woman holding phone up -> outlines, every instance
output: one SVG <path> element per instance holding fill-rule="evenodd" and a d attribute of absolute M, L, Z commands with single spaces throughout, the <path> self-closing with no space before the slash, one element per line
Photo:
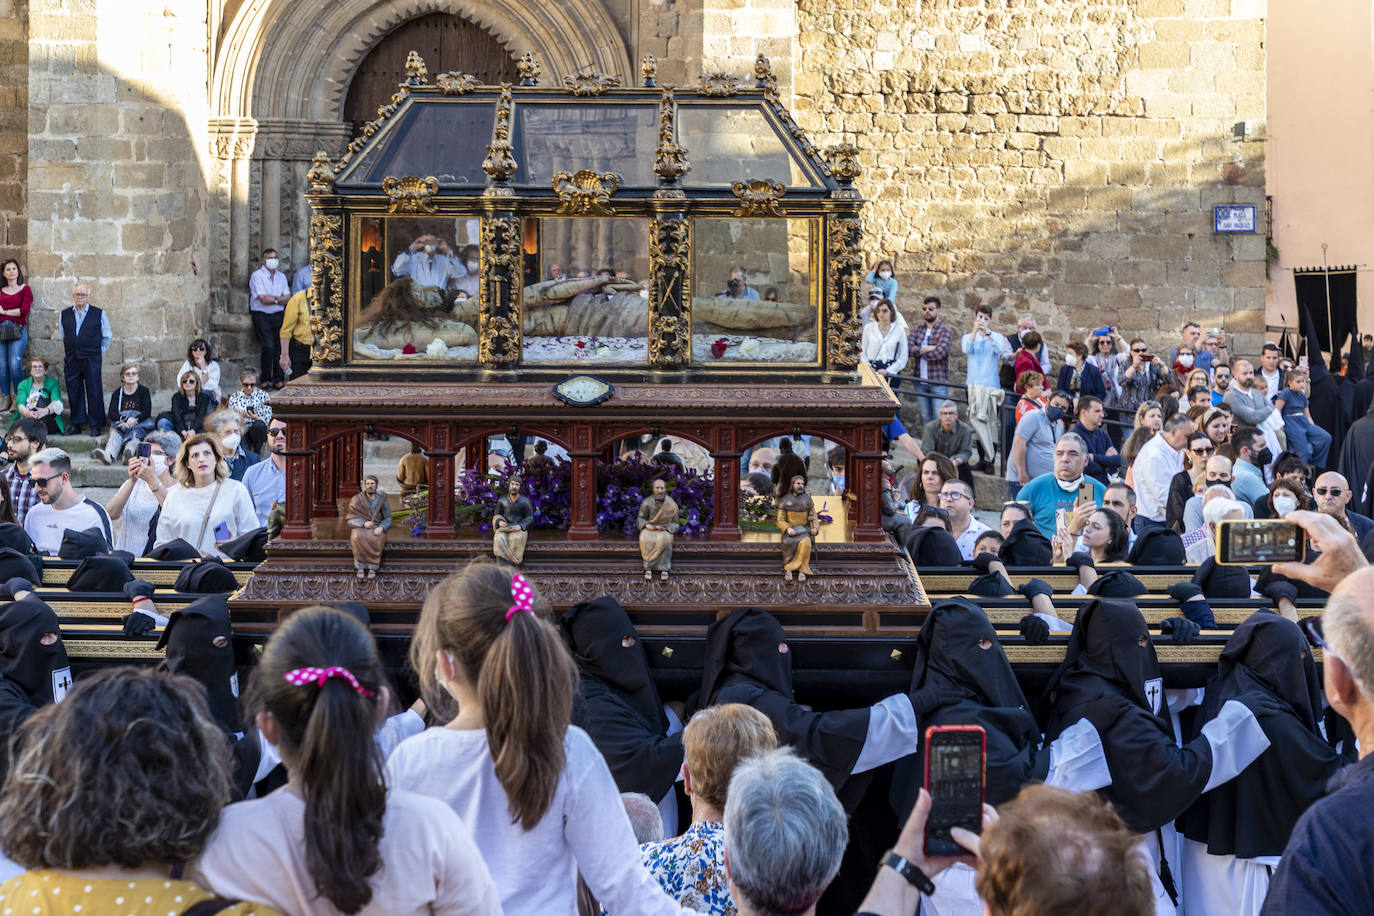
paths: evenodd
<path fill-rule="evenodd" d="M 259 527 L 252 497 L 244 485 L 234 480 L 214 438 L 207 434 L 199 434 L 182 442 L 174 464 L 173 474 L 180 485 L 166 496 L 158 525 L 155 547 L 180 538 L 189 543 L 204 556 L 226 558 L 217 545 L 253 530 Z"/>

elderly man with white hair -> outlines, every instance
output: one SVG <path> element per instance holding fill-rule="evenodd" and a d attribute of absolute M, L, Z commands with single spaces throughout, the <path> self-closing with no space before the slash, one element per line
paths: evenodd
<path fill-rule="evenodd" d="M 1048 539 L 1056 536 L 1061 513 L 1067 526 L 1070 511 L 1077 518 L 1085 518 L 1095 508 L 1101 506 L 1106 489 L 1102 483 L 1084 475 L 1088 453 L 1087 445 L 1078 434 L 1069 432 L 1062 435 L 1054 446 L 1052 472 L 1035 477 L 1018 492 L 1018 499 L 1030 506 L 1036 526 Z M 1092 498 L 1079 500 L 1079 490 L 1085 483 L 1091 485 Z"/>
<path fill-rule="evenodd" d="M 1246 507 L 1240 502 L 1230 497 L 1229 488 L 1217 486 L 1208 490 L 1204 495 L 1203 515 L 1205 536 L 1186 546 L 1185 552 L 1188 564 L 1199 564 L 1215 554 L 1215 546 L 1216 532 L 1220 522 L 1224 520 L 1247 518 Z"/>
<path fill-rule="evenodd" d="M 815 914 L 817 902 L 838 871 L 848 839 L 847 816 L 832 787 L 819 770 L 786 748 L 769 751 L 739 763 L 731 779 L 724 814 L 725 838 L 725 864 L 732 895 L 741 916 L 783 913 L 804 916 Z"/>
<path fill-rule="evenodd" d="M 1139 515 L 1160 523 L 1165 521 L 1168 494 L 1173 477 L 1183 470 L 1183 450 L 1195 427 L 1194 421 L 1182 412 L 1167 419 L 1158 433 L 1141 448 L 1134 462 L 1134 487 L 1138 500 Z"/>

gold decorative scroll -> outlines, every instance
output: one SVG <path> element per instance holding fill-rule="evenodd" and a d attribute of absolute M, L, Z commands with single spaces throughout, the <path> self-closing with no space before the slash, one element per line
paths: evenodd
<path fill-rule="evenodd" d="M 702 95 L 714 97 L 726 97 L 735 95 L 739 90 L 738 80 L 733 76 L 727 73 L 717 71 L 703 74 L 700 90 Z"/>
<path fill-rule="evenodd" d="M 826 313 L 826 341 L 827 363 L 831 369 L 854 369 L 859 363 L 862 323 L 857 314 L 857 305 L 861 288 L 863 259 L 862 244 L 862 221 L 855 217 L 840 217 L 829 220 L 828 246 Z"/>
<path fill-rule="evenodd" d="M 564 77 L 564 87 L 575 96 L 581 97 L 598 96 L 603 94 L 607 89 L 620 87 L 620 79 L 592 70 L 582 70 L 572 77 Z"/>
<path fill-rule="evenodd" d="M 317 363 L 337 363 L 343 360 L 343 317 L 344 285 L 342 263 L 342 217 L 316 210 L 312 215 L 310 225 L 310 251 L 312 283 L 308 296 L 311 329 L 315 339 L 312 349 L 312 360 Z M 327 290 L 327 299 L 320 298 Z"/>
<path fill-rule="evenodd" d="M 746 182 L 742 180 L 736 181 L 731 185 L 731 191 L 740 200 L 740 207 L 733 213 L 737 217 L 780 217 L 785 215 L 778 202 L 787 190 L 782 183 L 766 179 L 754 179 Z"/>
<path fill-rule="evenodd" d="M 675 114 L 674 92 L 672 86 L 665 86 L 661 96 L 659 112 L 659 137 L 654 166 L 654 171 L 662 186 L 655 191 L 654 197 L 658 199 L 685 199 L 685 193 L 677 184 L 690 168 L 687 162 L 687 150 L 676 143 L 674 122 Z"/>
<path fill-rule="evenodd" d="M 509 187 L 509 182 L 517 167 L 512 151 L 510 140 L 512 103 L 511 88 L 508 84 L 503 84 L 497 106 L 492 142 L 487 148 L 488 154 L 482 164 L 483 171 L 491 178 L 493 184 L 484 191 L 484 196 L 493 197 L 512 196 L 513 192 Z"/>
<path fill-rule="evenodd" d="M 553 176 L 552 186 L 560 201 L 560 205 L 556 212 L 562 214 L 607 216 L 615 213 L 610 204 L 611 196 L 620 188 L 621 177 L 613 172 L 598 173 L 589 169 L 582 169 L 574 173 L 560 171 Z"/>
<path fill-rule="evenodd" d="M 482 218 L 479 241 L 482 281 L 479 293 L 479 321 L 478 358 L 482 365 L 495 368 L 505 368 L 518 364 L 523 346 L 522 301 L 520 282 L 522 263 L 521 236 L 521 221 L 513 216 L 486 216 Z"/>
<path fill-rule="evenodd" d="M 656 219 L 650 222 L 650 260 L 651 274 L 648 354 L 651 365 L 662 367 L 688 365 L 691 359 L 690 310 L 690 282 L 687 269 L 690 257 L 691 230 L 689 221 L 680 219 Z"/>
<path fill-rule="evenodd" d="M 449 71 L 438 75 L 435 79 L 435 85 L 446 95 L 464 95 L 473 91 L 481 85 L 479 79 L 475 75 L 459 71 Z"/>
<path fill-rule="evenodd" d="M 642 57 L 641 68 L 641 74 L 643 78 L 643 85 L 648 88 L 652 88 L 656 86 L 656 69 L 657 63 L 654 54 L 646 54 Z"/>
<path fill-rule="evenodd" d="M 411 50 L 408 54 L 404 66 L 408 75 L 407 84 L 415 86 L 428 84 L 428 72 L 426 62 L 416 50 Z"/>
<path fill-rule="evenodd" d="M 334 178 L 334 172 L 328 153 L 319 150 L 315 155 L 306 177 L 311 189 L 306 193 L 311 196 L 328 194 L 333 190 Z"/>
<path fill-rule="evenodd" d="M 436 209 L 431 202 L 431 198 L 438 192 L 439 184 L 436 178 L 432 176 L 422 178 L 411 176 L 400 178 L 389 176 L 382 180 L 381 188 L 391 201 L 388 212 L 393 213 L 435 213 Z"/>
<path fill-rule="evenodd" d="M 773 73 L 769 59 L 763 53 L 756 56 L 754 72 L 757 88 L 764 89 L 771 89 L 776 91 L 777 81 Z"/>

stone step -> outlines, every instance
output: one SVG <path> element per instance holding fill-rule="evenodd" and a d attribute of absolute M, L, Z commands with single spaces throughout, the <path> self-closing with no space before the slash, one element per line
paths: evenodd
<path fill-rule="evenodd" d="M 104 444 L 105 438 L 98 439 L 92 436 L 81 434 L 83 435 L 58 435 L 49 437 L 47 444 L 51 447 L 59 448 L 71 455 L 75 462 L 80 456 L 88 455 L 91 450 Z"/>

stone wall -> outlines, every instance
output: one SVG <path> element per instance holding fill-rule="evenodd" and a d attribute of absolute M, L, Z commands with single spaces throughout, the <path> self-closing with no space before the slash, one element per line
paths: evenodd
<path fill-rule="evenodd" d="M 0 0 L 0 253 L 0 257 L 18 257 L 22 261 L 23 247 L 26 243 L 26 199 L 27 143 L 25 137 L 28 120 L 28 55 L 27 36 L 28 0 Z"/>
<path fill-rule="evenodd" d="M 206 6 L 194 0 L 166 0 L 155 5 L 113 0 L 30 0 L 28 58 L 28 247 L 24 256 L 37 301 L 30 323 L 31 349 L 52 359 L 61 355 L 55 324 L 77 281 L 90 283 L 93 303 L 108 310 L 114 341 L 105 358 L 105 387 L 113 386 L 122 360 L 141 361 L 145 384 L 168 389 L 191 336 L 208 325 L 208 293 L 206 265 L 207 202 L 202 167 L 206 97 Z"/>
<path fill-rule="evenodd" d="M 1095 0 L 1088 2 L 981 0 L 798 0 L 798 47 L 793 86 L 793 111 L 820 147 L 851 141 L 862 150 L 866 240 L 872 258 L 891 257 L 902 287 L 898 305 L 912 311 L 926 293 L 942 296 L 948 322 L 966 330 L 977 303 L 994 305 L 996 326 L 1014 330 L 1017 315 L 1033 314 L 1052 346 L 1109 322 L 1163 345 L 1186 319 L 1224 327 L 1236 341 L 1232 353 L 1256 353 L 1264 330 L 1264 234 L 1221 236 L 1212 233 L 1213 203 L 1254 202 L 1263 213 L 1264 173 L 1262 135 L 1265 112 L 1264 0 Z M 1234 124 L 1252 121 L 1251 142 L 1233 141 Z"/>

